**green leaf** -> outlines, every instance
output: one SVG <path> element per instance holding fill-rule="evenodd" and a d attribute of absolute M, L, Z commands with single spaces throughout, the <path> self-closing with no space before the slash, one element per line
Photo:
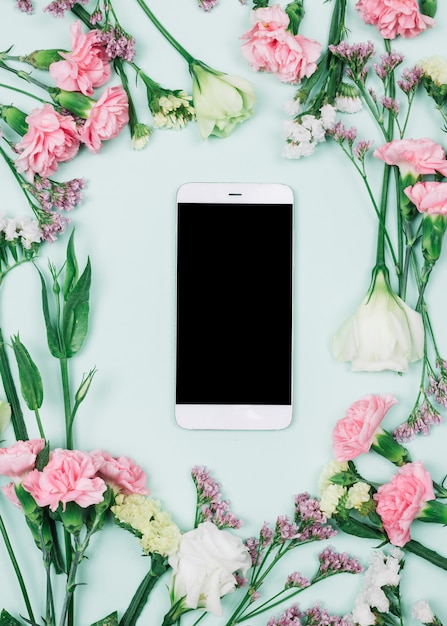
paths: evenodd
<path fill-rule="evenodd" d="M 26 348 L 21 341 L 18 335 L 11 337 L 14 352 L 19 372 L 19 377 L 22 395 L 27 405 L 30 410 L 35 410 L 41 407 L 43 400 L 43 389 L 41 376 L 39 371 Z"/>
<path fill-rule="evenodd" d="M 73 230 L 68 242 L 67 248 L 65 270 L 64 289 L 63 287 L 64 300 L 66 301 L 68 297 L 76 283 L 78 278 L 78 266 L 75 252 L 74 243 L 74 230 Z"/>
<path fill-rule="evenodd" d="M 24 623 L 19 621 L 12 616 L 4 609 L 3 609 L 0 615 L 0 626 L 23 626 Z"/>
<path fill-rule="evenodd" d="M 68 359 L 75 354 L 81 347 L 85 339 L 88 328 L 89 304 L 89 293 L 91 282 L 91 270 L 90 261 L 88 260 L 84 271 L 74 287 L 72 289 L 66 300 L 63 313 L 62 332 L 65 349 L 65 355 Z"/>
<path fill-rule="evenodd" d="M 46 284 L 43 276 L 39 269 L 37 269 L 40 276 L 42 288 L 42 306 L 46 329 L 48 346 L 51 354 L 56 358 L 60 359 L 64 356 L 62 352 L 58 335 L 51 322 Z"/>
<path fill-rule="evenodd" d="M 387 542 L 388 540 L 385 534 L 378 529 L 357 520 L 351 517 L 343 518 L 339 516 L 334 517 L 337 527 L 344 532 L 358 537 L 374 539 Z"/>
<path fill-rule="evenodd" d="M 118 626 L 118 616 L 116 611 L 109 615 L 99 621 L 98 621 L 91 625 L 92 626 Z"/>

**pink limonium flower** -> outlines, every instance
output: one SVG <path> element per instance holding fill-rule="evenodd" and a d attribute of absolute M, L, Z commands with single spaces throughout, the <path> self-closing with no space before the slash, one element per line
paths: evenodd
<path fill-rule="evenodd" d="M 95 29 L 83 34 L 81 23 L 79 19 L 70 26 L 71 46 L 71 52 L 59 52 L 63 60 L 52 63 L 49 67 L 49 72 L 59 88 L 68 91 L 79 91 L 85 95 L 89 96 L 93 95 L 93 88 L 98 87 L 106 83 L 112 74 L 104 46 L 100 44 L 100 31 Z"/>
<path fill-rule="evenodd" d="M 79 147 L 79 139 L 74 118 L 70 115 L 60 115 L 51 104 L 45 104 L 40 108 L 35 109 L 25 118 L 29 128 L 15 148 L 19 154 L 16 160 L 16 168 L 19 173 L 25 172 L 29 181 L 33 181 L 36 173 L 45 178 L 57 171 L 59 163 L 69 161 L 77 154 Z"/>
<path fill-rule="evenodd" d="M 246 42 L 242 44 L 242 54 L 255 71 L 263 71 L 275 74 L 281 81 L 289 83 L 298 83 L 302 78 L 311 76 L 315 71 L 317 67 L 316 63 L 321 53 L 321 45 L 316 41 L 307 38 L 300 34 L 294 35 L 288 30 L 290 20 L 286 12 L 277 4 L 269 7 L 260 8 L 252 12 L 254 26 L 240 37 Z"/>
<path fill-rule="evenodd" d="M 149 494 L 149 490 L 146 486 L 147 478 L 146 474 L 140 466 L 135 463 L 132 459 L 124 456 L 114 457 L 109 453 L 98 450 L 91 453 L 100 464 L 98 475 L 113 489 L 115 493 L 121 493 L 125 495 L 136 494 L 145 495 Z"/>
<path fill-rule="evenodd" d="M 335 459 L 339 462 L 344 462 L 352 460 L 362 454 L 369 452 L 372 446 L 376 449 L 386 433 L 381 426 L 382 421 L 391 407 L 397 403 L 397 399 L 390 394 L 379 395 L 369 394 L 352 404 L 345 416 L 336 423 L 332 434 L 333 446 Z"/>
<path fill-rule="evenodd" d="M 83 126 L 79 131 L 79 139 L 86 145 L 90 152 L 94 153 L 98 153 L 102 146 L 102 142 L 116 137 L 129 121 L 128 106 L 128 99 L 125 91 L 121 85 L 107 88 L 97 101 L 93 103 L 91 108 L 88 112 L 88 116 Z"/>
<path fill-rule="evenodd" d="M 435 499 L 432 479 L 422 462 L 418 461 L 400 467 L 389 483 L 381 485 L 374 496 L 377 503 L 377 512 L 381 518 L 386 532 L 391 543 L 399 547 L 404 546 L 410 539 L 410 527 L 414 519 L 421 515 L 428 502 Z"/>
<path fill-rule="evenodd" d="M 419 175 L 434 174 L 438 172 L 447 177 L 447 163 L 446 154 L 444 148 L 434 141 L 428 138 L 421 139 L 397 139 L 387 143 L 380 147 L 375 149 L 373 156 L 382 160 L 389 165 L 394 165 L 398 167 L 402 178 L 410 175 L 416 180 Z"/>
<path fill-rule="evenodd" d="M 103 479 L 97 475 L 99 467 L 97 458 L 88 453 L 77 450 L 56 449 L 51 452 L 49 461 L 42 471 L 35 469 L 28 474 L 22 484 L 25 490 L 31 494 L 39 506 L 49 506 L 52 511 L 56 511 L 60 504 L 64 511 L 67 502 L 74 502 L 83 508 L 102 502 L 107 486 Z"/>
<path fill-rule="evenodd" d="M 417 0 L 358 0 L 355 6 L 360 15 L 361 19 L 367 24 L 371 24 L 377 28 L 381 36 L 385 39 L 393 40 L 400 36 L 406 38 L 414 37 L 435 24 L 434 19 L 420 12 L 419 5 Z"/>

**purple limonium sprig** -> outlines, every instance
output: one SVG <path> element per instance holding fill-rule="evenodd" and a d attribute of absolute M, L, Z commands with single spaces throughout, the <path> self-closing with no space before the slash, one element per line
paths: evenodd
<path fill-rule="evenodd" d="M 332 615 L 325 609 L 318 603 L 304 611 L 300 610 L 298 604 L 294 604 L 286 609 L 277 617 L 271 617 L 266 626 L 349 626 L 353 623 L 348 616 Z"/>
<path fill-rule="evenodd" d="M 31 0 L 17 0 L 16 5 L 17 8 L 21 11 L 28 14 L 32 14 L 34 12 L 34 8 Z"/>
<path fill-rule="evenodd" d="M 393 436 L 398 442 L 407 442 L 414 439 L 418 434 L 427 435 L 433 425 L 438 425 L 442 422 L 442 418 L 440 414 L 430 402 L 425 394 L 421 403 L 414 407 L 409 417 L 404 422 L 394 429 Z"/>
<path fill-rule="evenodd" d="M 285 588 L 289 589 L 290 588 L 299 588 L 303 589 L 311 585 L 311 581 L 307 578 L 303 576 L 300 572 L 295 571 L 288 575 L 287 580 L 286 578 Z"/>
<path fill-rule="evenodd" d="M 373 66 L 375 72 L 379 78 L 384 82 L 392 72 L 402 63 L 404 58 L 403 55 L 394 51 L 390 51 L 389 53 L 384 53 L 380 58 L 382 63 L 375 63 Z"/>
<path fill-rule="evenodd" d="M 267 626 L 299 626 L 302 624 L 301 619 L 305 617 L 305 613 L 300 610 L 298 604 L 294 604 L 286 609 L 277 617 L 272 616 L 268 621 Z"/>
<path fill-rule="evenodd" d="M 414 93 L 420 82 L 423 76 L 423 69 L 419 66 L 414 66 L 412 69 L 405 68 L 402 73 L 401 78 L 397 82 L 398 85 L 403 92 L 408 95 Z"/>
<path fill-rule="evenodd" d="M 218 0 L 199 0 L 198 4 L 200 8 L 207 12 L 211 11 L 218 3 Z"/>
<path fill-rule="evenodd" d="M 71 11 L 76 4 L 84 5 L 88 4 L 89 0 L 51 0 L 53 1 L 42 9 L 54 17 L 59 18 L 63 18 L 66 12 Z"/>
<path fill-rule="evenodd" d="M 397 116 L 400 107 L 399 102 L 395 99 L 387 96 L 383 96 L 379 99 L 383 107 L 391 112 L 392 114 Z"/>
<path fill-rule="evenodd" d="M 329 48 L 333 55 L 346 62 L 347 66 L 346 74 L 355 81 L 364 84 L 368 73 L 367 64 L 370 58 L 374 55 L 375 51 L 374 45 L 372 41 L 357 43 L 350 45 L 345 40 L 336 45 L 330 45 Z"/>
<path fill-rule="evenodd" d="M 336 552 L 334 548 L 328 545 L 318 556 L 320 564 L 319 570 L 314 580 L 321 577 L 326 578 L 334 574 L 343 572 L 356 574 L 361 573 L 364 569 L 356 557 L 352 557 L 346 552 L 342 553 Z"/>
<path fill-rule="evenodd" d="M 439 373 L 432 372 L 429 378 L 429 386 L 426 392 L 430 395 L 433 395 L 438 404 L 447 409 L 447 362 L 442 359 L 437 359 L 437 366 L 439 369 Z"/>
<path fill-rule="evenodd" d="M 250 555 L 252 563 L 246 593 L 228 621 L 227 626 L 232 626 L 271 610 L 276 606 L 289 600 L 309 587 L 330 576 L 341 573 L 356 573 L 363 570 L 357 559 L 346 554 L 338 554 L 332 548 L 322 551 L 318 557 L 319 563 L 316 574 L 310 579 L 304 576 L 301 572 L 295 571 L 288 575 L 282 588 L 266 599 L 259 601 L 261 588 L 266 578 L 281 559 L 292 550 L 307 543 L 329 539 L 338 533 L 327 521 L 326 516 L 322 513 L 318 499 L 305 492 L 295 496 L 293 516 L 283 515 L 278 516 L 273 529 L 265 521 L 258 536 L 247 539 L 245 543 Z M 302 612 L 296 613 L 292 607 L 285 612 L 284 617 L 270 619 L 269 624 L 302 623 L 290 621 L 306 615 Z"/>
<path fill-rule="evenodd" d="M 221 490 L 221 485 L 212 477 L 208 468 L 201 466 L 194 466 L 191 473 L 196 488 L 197 498 L 195 526 L 204 521 L 211 521 L 220 528 L 232 528 L 237 529 L 241 527 L 242 523 L 241 519 L 230 511 L 230 501 L 222 499 Z"/>
<path fill-rule="evenodd" d="M 107 56 L 109 60 L 113 60 L 117 58 L 121 58 L 129 63 L 133 61 L 136 53 L 135 48 L 135 38 L 124 31 L 120 25 L 110 25 L 101 30 L 99 37 L 99 43 L 103 45 Z"/>
<path fill-rule="evenodd" d="M 314 606 L 306 610 L 305 615 L 305 619 L 303 623 L 307 626 L 349 626 L 353 623 L 349 615 L 342 616 L 334 614 L 332 615 L 317 602 Z"/>

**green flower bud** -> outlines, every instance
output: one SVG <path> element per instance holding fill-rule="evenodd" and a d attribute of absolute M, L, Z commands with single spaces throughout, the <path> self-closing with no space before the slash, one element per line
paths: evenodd
<path fill-rule="evenodd" d="M 415 218 L 418 213 L 417 209 L 413 202 L 409 199 L 403 191 L 406 187 L 414 185 L 420 178 L 419 176 L 415 177 L 412 173 L 408 173 L 401 179 L 400 194 L 400 211 L 402 216 L 405 221 L 410 222 Z"/>
<path fill-rule="evenodd" d="M 69 111 L 74 115 L 83 119 L 87 119 L 90 111 L 96 101 L 93 99 L 79 92 L 71 92 L 55 88 L 50 88 L 49 91 L 50 96 L 55 103 L 61 107 Z"/>
<path fill-rule="evenodd" d="M 81 532 L 84 522 L 84 511 L 79 505 L 74 502 L 67 502 L 65 508 L 65 510 L 59 509 L 58 513 L 61 520 L 64 526 L 68 533 L 73 534 L 78 534 Z"/>
<path fill-rule="evenodd" d="M 298 34 L 300 25 L 304 17 L 305 13 L 304 4 L 303 0 L 296 0 L 286 5 L 285 11 L 288 16 L 290 20 L 288 30 L 294 35 Z"/>
<path fill-rule="evenodd" d="M 47 50 L 36 50 L 23 58 L 23 61 L 27 63 L 33 67 L 40 70 L 48 70 L 50 65 L 54 62 L 60 61 L 63 57 L 59 54 L 62 52 L 55 49 L 49 49 Z"/>
<path fill-rule="evenodd" d="M 433 265 L 439 259 L 441 252 L 443 236 L 447 227 L 447 217 L 439 214 L 425 214 L 422 223 L 422 250 L 424 258 L 429 265 Z"/>
<path fill-rule="evenodd" d="M 94 367 L 87 375 L 84 375 L 80 385 L 76 393 L 75 398 L 76 403 L 79 404 L 83 401 L 89 390 L 93 377 L 97 371 Z"/>
<path fill-rule="evenodd" d="M 419 0 L 419 5 L 420 11 L 422 14 L 432 18 L 434 18 L 436 14 L 437 8 L 437 0 Z"/>
<path fill-rule="evenodd" d="M 18 499 L 22 507 L 25 516 L 27 520 L 38 527 L 42 524 L 43 518 L 43 512 L 29 492 L 26 491 L 20 483 L 15 486 L 15 491 Z"/>
<path fill-rule="evenodd" d="M 430 500 L 426 502 L 424 507 L 421 512 L 417 517 L 417 519 L 423 521 L 433 523 L 440 523 L 446 526 L 447 522 L 447 504 L 439 502 L 438 500 Z"/>
<path fill-rule="evenodd" d="M 381 429 L 376 435 L 374 441 L 371 446 L 371 449 L 387 459 L 397 466 L 402 466 L 411 461 L 410 454 L 406 448 L 396 441 L 388 431 Z"/>
<path fill-rule="evenodd" d="M 18 367 L 22 395 L 27 405 L 30 410 L 36 410 L 41 407 L 43 399 L 43 391 L 42 380 L 38 369 L 29 354 L 27 350 L 20 340 L 18 335 L 12 338 L 12 344 Z"/>
<path fill-rule="evenodd" d="M 25 113 L 13 106 L 1 105 L 0 108 L 0 117 L 18 134 L 22 136 L 25 135 L 28 130 L 28 125 L 26 121 L 27 116 Z"/>

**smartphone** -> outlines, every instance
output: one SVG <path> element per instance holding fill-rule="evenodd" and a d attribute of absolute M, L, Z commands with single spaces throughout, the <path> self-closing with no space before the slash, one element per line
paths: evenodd
<path fill-rule="evenodd" d="M 294 197 L 290 187 L 277 183 L 186 183 L 179 188 L 177 195 L 176 383 L 175 418 L 180 427 L 196 429 L 283 429 L 290 424 L 292 417 L 292 330 Z"/>

